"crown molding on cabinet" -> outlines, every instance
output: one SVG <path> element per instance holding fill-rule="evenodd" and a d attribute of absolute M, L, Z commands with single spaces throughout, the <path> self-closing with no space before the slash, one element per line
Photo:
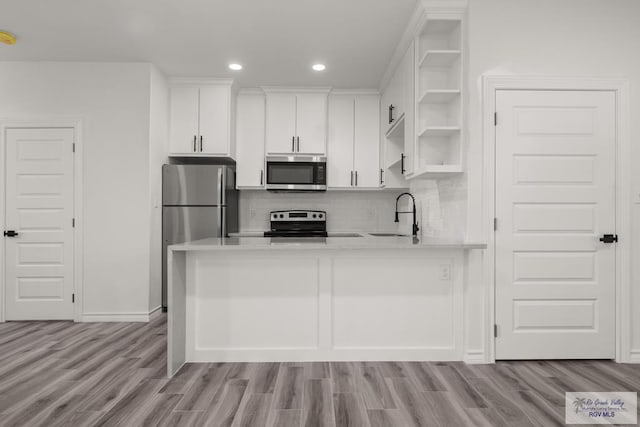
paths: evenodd
<path fill-rule="evenodd" d="M 466 9 L 468 4 L 467 0 L 444 1 L 440 0 L 433 1 L 423 0 L 417 4 L 413 13 L 388 65 L 379 87 L 381 94 L 389 83 L 397 67 L 401 61 L 414 38 L 416 37 L 423 26 L 428 14 L 459 12 Z"/>
<path fill-rule="evenodd" d="M 221 78 L 210 78 L 172 77 L 168 79 L 169 86 L 232 86 L 236 85 L 235 79 Z"/>
<path fill-rule="evenodd" d="M 332 89 L 330 94 L 333 95 L 346 95 L 344 96 L 351 95 L 368 95 L 377 96 L 381 93 L 376 89 Z"/>
<path fill-rule="evenodd" d="M 262 90 L 266 93 L 272 93 L 276 92 L 281 93 L 285 92 L 290 93 L 328 93 L 333 89 L 330 87 L 310 87 L 306 86 L 300 87 L 278 86 L 261 86 Z"/>
<path fill-rule="evenodd" d="M 266 93 L 265 92 L 262 88 L 258 87 L 248 87 L 246 88 L 240 88 L 238 92 L 238 95 L 263 95 Z"/>

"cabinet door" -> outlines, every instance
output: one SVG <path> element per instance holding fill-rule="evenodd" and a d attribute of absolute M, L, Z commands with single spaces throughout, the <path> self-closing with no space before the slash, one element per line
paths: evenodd
<path fill-rule="evenodd" d="M 199 149 L 197 144 L 198 132 L 199 89 L 192 87 L 177 87 L 171 89 L 170 102 L 170 154 L 195 154 Z"/>
<path fill-rule="evenodd" d="M 206 154 L 212 154 L 224 156 L 230 156 L 230 140 L 229 136 L 230 110 L 230 91 L 229 87 L 223 86 L 212 86 L 200 88 L 199 113 L 199 133 L 198 148 L 199 152 Z"/>
<path fill-rule="evenodd" d="M 296 94 L 282 94 L 274 93 L 267 95 L 266 126 L 266 150 L 268 154 L 289 153 L 294 152 L 294 139 L 296 132 L 295 126 L 296 110 Z"/>
<path fill-rule="evenodd" d="M 354 97 L 350 96 L 329 96 L 328 116 L 327 179 L 329 187 L 344 187 L 349 188 L 353 185 L 352 180 L 354 152 Z"/>
<path fill-rule="evenodd" d="M 404 144 L 405 164 L 405 174 L 413 173 L 415 169 L 415 146 L 416 142 L 415 127 L 415 108 L 414 79 L 415 72 L 414 65 L 414 45 L 413 41 L 404 56 L 402 62 L 403 79 L 402 94 L 402 100 L 405 116 Z"/>
<path fill-rule="evenodd" d="M 379 128 L 379 97 L 362 95 L 355 98 L 354 139 L 354 170 L 356 171 L 357 187 L 378 187 L 380 178 L 379 175 L 379 147 L 380 141 Z"/>
<path fill-rule="evenodd" d="M 237 165 L 236 163 L 237 177 L 236 183 L 238 187 L 264 187 L 264 171 L 265 116 L 265 99 L 264 95 L 256 94 L 247 94 L 245 95 L 239 95 L 237 100 L 236 135 Z"/>
<path fill-rule="evenodd" d="M 296 123 L 297 137 L 299 137 L 299 143 L 297 147 L 298 152 L 303 153 L 322 154 L 326 153 L 327 112 L 327 94 L 297 94 L 297 108 Z"/>

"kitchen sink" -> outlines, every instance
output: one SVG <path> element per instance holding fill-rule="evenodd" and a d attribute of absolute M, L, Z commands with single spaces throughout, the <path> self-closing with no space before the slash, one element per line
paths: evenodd
<path fill-rule="evenodd" d="M 361 234 L 357 233 L 330 233 L 328 237 L 363 237 Z"/>
<path fill-rule="evenodd" d="M 407 237 L 406 235 L 395 233 L 368 233 L 372 236 L 379 237 Z"/>

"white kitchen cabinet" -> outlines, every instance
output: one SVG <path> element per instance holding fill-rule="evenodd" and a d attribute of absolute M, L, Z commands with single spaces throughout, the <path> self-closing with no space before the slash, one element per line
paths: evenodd
<path fill-rule="evenodd" d="M 329 132 L 327 161 L 328 177 L 328 186 L 332 188 L 377 188 L 379 184 L 379 124 L 380 98 L 376 95 L 334 95 L 329 98 Z"/>
<path fill-rule="evenodd" d="M 382 120 L 386 120 L 382 128 L 384 132 L 380 149 L 382 161 L 380 163 L 382 177 L 380 185 L 386 188 L 407 188 L 408 184 L 405 178 L 409 176 L 414 172 L 415 152 L 414 67 L 414 44 L 411 43 L 404 55 L 382 96 L 383 101 L 381 111 Z"/>
<path fill-rule="evenodd" d="M 412 42 L 403 57 L 399 71 L 402 75 L 402 95 L 401 99 L 402 103 L 404 122 L 404 148 L 403 152 L 404 156 L 402 173 L 406 176 L 413 174 L 415 169 L 415 114 L 414 101 L 415 97 L 414 90 L 414 43 Z"/>
<path fill-rule="evenodd" d="M 235 96 L 233 82 L 229 80 L 211 82 L 210 80 L 200 82 L 192 80 L 175 79 L 171 81 L 170 112 L 170 156 L 194 156 L 235 157 L 235 126 L 234 122 Z"/>
<path fill-rule="evenodd" d="M 266 139 L 266 154 L 287 154 L 291 153 L 310 154 L 326 154 L 327 118 L 327 93 L 296 93 L 286 92 L 282 93 L 267 91 Z"/>
<path fill-rule="evenodd" d="M 236 182 L 238 188 L 264 188 L 265 178 L 264 162 L 265 130 L 265 97 L 263 93 L 241 92 L 237 97 L 236 130 L 236 158 L 237 162 L 236 169 L 237 173 Z"/>

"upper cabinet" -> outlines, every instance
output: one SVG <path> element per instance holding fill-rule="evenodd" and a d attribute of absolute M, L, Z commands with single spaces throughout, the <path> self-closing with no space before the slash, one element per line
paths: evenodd
<path fill-rule="evenodd" d="M 236 184 L 238 188 L 264 188 L 265 180 L 265 108 L 265 94 L 261 91 L 241 91 L 237 96 L 236 131 L 236 152 L 237 170 Z"/>
<path fill-rule="evenodd" d="M 316 92 L 282 92 L 266 89 L 266 154 L 326 154 L 327 119 L 327 103 L 328 91 Z"/>
<path fill-rule="evenodd" d="M 171 83 L 170 96 L 170 156 L 194 156 L 235 157 L 235 89 L 232 80 L 209 80 L 203 81 L 180 79 L 173 79 Z"/>
<path fill-rule="evenodd" d="M 412 130 L 414 126 L 415 113 L 413 108 L 414 96 L 414 46 L 412 42 L 405 52 L 390 81 L 382 96 L 383 102 L 381 112 L 382 120 L 386 120 L 382 128 L 384 133 L 382 137 L 380 171 L 382 177 L 381 186 L 388 188 L 405 188 L 409 186 L 404 178 L 413 172 L 415 163 L 414 150 L 415 143 Z"/>
<path fill-rule="evenodd" d="M 328 187 L 333 188 L 376 188 L 380 186 L 379 161 L 378 155 L 380 138 L 379 134 L 380 124 L 379 120 L 380 102 L 379 96 L 372 94 L 345 95 L 340 94 L 329 96 L 328 146 L 327 161 L 328 176 Z"/>

